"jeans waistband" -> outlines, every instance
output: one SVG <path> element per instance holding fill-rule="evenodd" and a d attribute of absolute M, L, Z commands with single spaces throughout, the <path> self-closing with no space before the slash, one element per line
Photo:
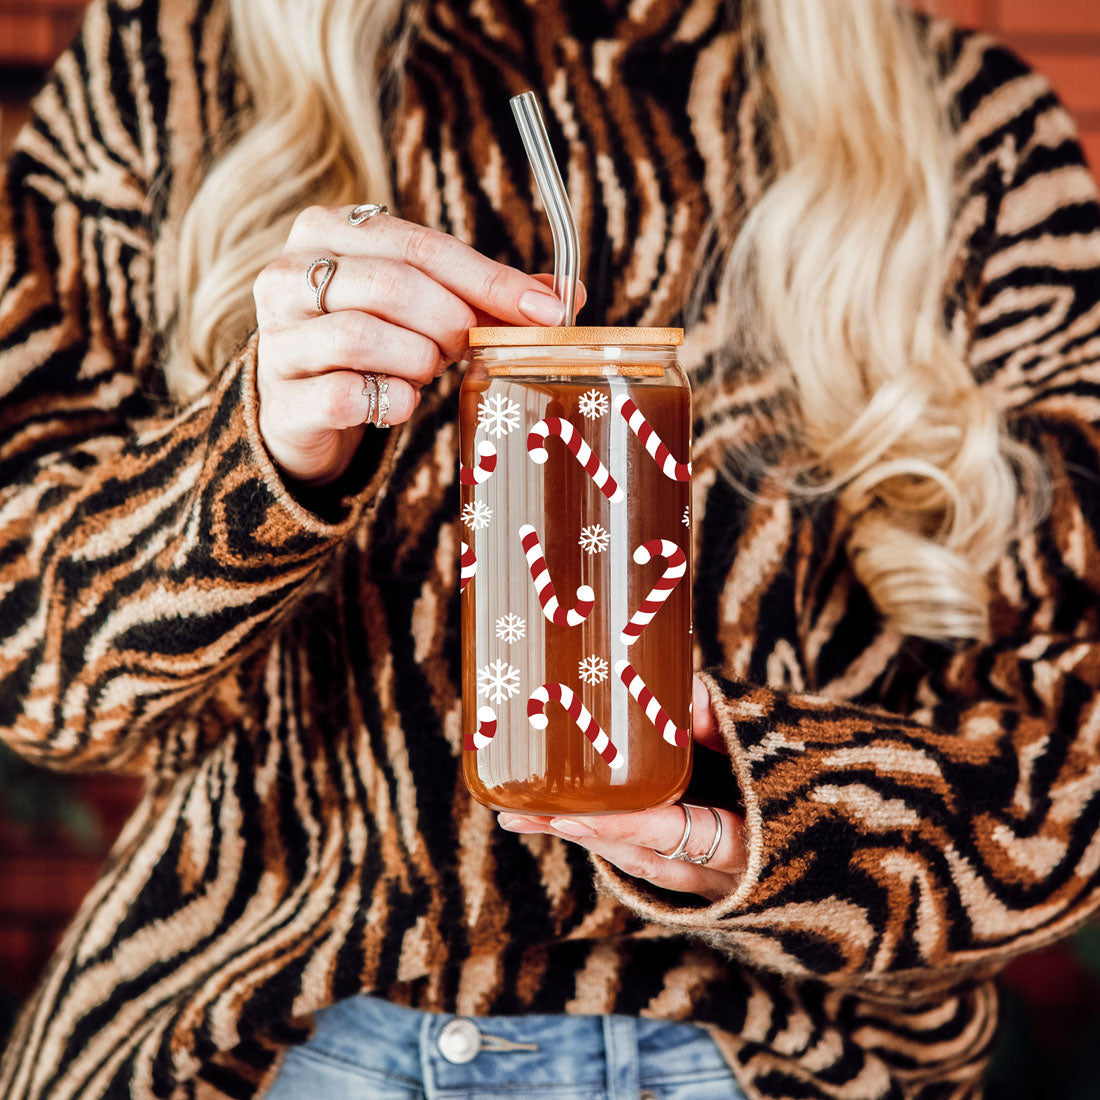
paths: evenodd
<path fill-rule="evenodd" d="M 464 1018 L 412 1009 L 370 996 L 359 996 L 338 1003 L 317 1014 L 315 1032 L 305 1049 L 344 1067 L 408 1084 L 410 1095 L 440 1096 L 539 1095 L 576 1098 L 598 1096 L 613 1100 L 635 1100 L 657 1085 L 692 1081 L 691 1088 L 710 1086 L 705 1096 L 744 1100 L 721 1054 L 706 1031 L 693 1025 L 616 1015 L 592 1016 L 550 1015 L 487 1016 Z"/>

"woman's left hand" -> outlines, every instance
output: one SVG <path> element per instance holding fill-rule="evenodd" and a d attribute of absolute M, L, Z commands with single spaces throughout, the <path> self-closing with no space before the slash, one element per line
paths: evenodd
<path fill-rule="evenodd" d="M 674 804 L 632 813 L 588 815 L 576 818 L 539 816 L 505 812 L 497 814 L 501 827 L 518 833 L 546 833 L 574 842 L 607 860 L 627 874 L 669 890 L 694 894 L 715 901 L 730 894 L 736 887 L 746 866 L 742 818 L 721 808 L 684 807 Z M 718 731 L 706 688 L 696 676 L 694 683 L 693 738 L 708 747 L 725 753 L 726 747 Z M 691 831 L 684 855 L 699 857 L 710 851 L 718 831 L 714 813 L 720 816 L 722 837 L 713 855 L 705 866 L 678 859 L 662 859 L 658 852 L 670 853 L 678 847 L 685 832 L 685 811 L 691 815 Z"/>

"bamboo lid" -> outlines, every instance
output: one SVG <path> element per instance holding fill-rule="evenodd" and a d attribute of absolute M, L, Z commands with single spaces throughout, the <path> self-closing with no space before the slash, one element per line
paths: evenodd
<path fill-rule="evenodd" d="M 622 345 L 626 346 L 651 345 L 681 346 L 683 342 L 683 328 L 658 328 L 579 326 L 500 326 L 496 327 L 474 327 L 469 330 L 468 339 L 470 347 L 518 347 L 535 346 Z"/>

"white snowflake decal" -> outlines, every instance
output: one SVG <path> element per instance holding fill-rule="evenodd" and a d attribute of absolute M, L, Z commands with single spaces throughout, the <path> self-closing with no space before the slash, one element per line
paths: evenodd
<path fill-rule="evenodd" d="M 461 521 L 472 530 L 487 528 L 492 518 L 492 509 L 482 501 L 473 501 L 463 506 L 461 514 Z"/>
<path fill-rule="evenodd" d="M 605 415 L 609 407 L 609 402 L 607 396 L 593 388 L 580 396 L 578 403 L 579 410 L 584 417 L 590 420 L 595 420 Z"/>
<path fill-rule="evenodd" d="M 690 511 L 688 506 L 685 506 L 681 519 L 682 524 L 685 526 L 690 526 Z"/>
<path fill-rule="evenodd" d="M 499 438 L 505 436 L 520 425 L 520 407 L 518 403 L 499 393 L 480 400 L 478 407 L 478 426 L 484 428 L 487 434 Z"/>
<path fill-rule="evenodd" d="M 499 704 L 520 692 L 520 671 L 498 658 L 477 671 L 477 694 L 487 696 L 490 702 Z"/>
<path fill-rule="evenodd" d="M 603 682 L 608 676 L 608 662 L 594 654 L 581 660 L 578 667 L 578 675 L 585 684 L 593 686 Z"/>
<path fill-rule="evenodd" d="M 495 633 L 497 638 L 509 644 L 522 640 L 525 636 L 526 630 L 526 624 L 524 618 L 512 613 L 508 613 L 496 619 L 495 624 Z"/>
<path fill-rule="evenodd" d="M 605 551 L 609 545 L 609 533 L 599 524 L 583 527 L 578 542 L 581 547 L 591 555 Z"/>

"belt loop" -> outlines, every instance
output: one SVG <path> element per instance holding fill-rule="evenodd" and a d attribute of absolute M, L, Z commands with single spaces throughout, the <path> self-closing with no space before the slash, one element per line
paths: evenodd
<path fill-rule="evenodd" d="M 633 1016 L 603 1015 L 605 1053 L 606 1089 L 608 1100 L 638 1100 L 640 1093 L 637 1029 Z"/>
<path fill-rule="evenodd" d="M 421 1023 L 419 1040 L 421 1069 L 421 1079 L 423 1083 L 426 1100 L 435 1100 L 437 1093 L 433 1059 L 437 1052 L 432 1033 L 432 1028 L 436 1018 L 435 1013 L 425 1012 Z"/>

